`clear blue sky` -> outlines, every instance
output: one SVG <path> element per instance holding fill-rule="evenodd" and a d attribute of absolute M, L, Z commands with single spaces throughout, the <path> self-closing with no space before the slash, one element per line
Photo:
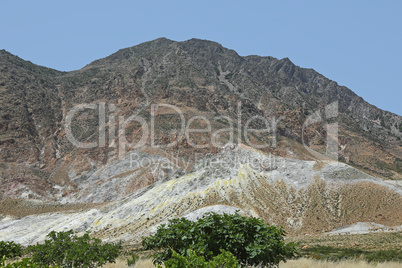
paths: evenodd
<path fill-rule="evenodd" d="M 345 85 L 369 102 L 380 108 L 402 115 L 402 88 L 400 82 L 402 75 L 402 1 L 396 0 L 377 1 L 365 0 L 343 1 L 310 0 L 242 1 L 205 0 L 201 1 L 100 1 L 62 1 L 0 0 L 0 49 L 4 49 L 34 63 L 65 71 L 79 69 L 94 60 L 107 56 L 121 48 L 131 46 L 160 37 L 181 41 L 195 37 L 219 42 L 224 46 L 235 50 L 241 55 L 254 54 L 279 58 L 288 57 L 298 66 L 312 68 L 341 85 Z"/>

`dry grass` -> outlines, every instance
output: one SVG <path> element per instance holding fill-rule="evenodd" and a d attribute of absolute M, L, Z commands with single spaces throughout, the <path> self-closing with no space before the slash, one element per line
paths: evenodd
<path fill-rule="evenodd" d="M 127 266 L 127 258 L 125 257 L 120 257 L 116 259 L 115 263 L 108 263 L 102 266 L 104 268 L 155 268 L 155 267 L 152 262 L 152 259 L 148 258 L 144 258 L 137 261 L 135 265 L 131 266 Z M 5 261 L 6 266 L 8 264 L 14 263 L 18 261 L 21 261 L 22 258 L 18 258 L 16 259 L 9 259 Z"/>
<path fill-rule="evenodd" d="M 371 263 L 361 260 L 346 260 L 338 262 L 334 262 L 317 260 L 304 258 L 301 258 L 296 260 L 290 260 L 285 263 L 280 263 L 280 268 L 336 268 L 374 268 L 401 268 L 402 264 L 395 262 L 387 262 L 375 264 Z M 153 264 L 151 259 L 141 259 L 133 266 L 127 266 L 127 260 L 123 258 L 118 258 L 115 264 L 107 264 L 102 267 L 107 268 L 122 268 L 126 267 L 137 268 L 156 268 Z"/>
<path fill-rule="evenodd" d="M 48 202 L 37 200 L 11 199 L 5 199 L 0 201 L 0 215 L 9 215 L 14 216 L 19 218 L 24 217 L 30 215 L 35 215 L 44 213 L 63 212 L 72 211 L 76 212 L 76 211 L 89 209 L 96 208 L 100 208 L 108 202 L 102 203 L 82 203 L 64 204 L 60 204 L 56 202 Z"/>
<path fill-rule="evenodd" d="M 286 263 L 281 263 L 279 267 L 282 268 L 312 268 L 310 267 L 319 268 L 352 268 L 350 267 L 357 268 L 374 268 L 372 267 L 381 268 L 401 268 L 402 264 L 395 262 L 387 262 L 375 264 L 371 264 L 365 261 L 360 260 L 356 261 L 348 260 L 337 262 L 322 261 L 304 258 L 299 259 L 287 261 Z"/>
<path fill-rule="evenodd" d="M 322 168 L 328 163 L 326 163 L 322 161 L 318 161 L 318 159 L 314 164 L 313 166 L 313 170 L 318 171 L 322 170 Z"/>
<path fill-rule="evenodd" d="M 323 235 L 313 236 L 309 236 L 287 237 L 285 242 L 295 242 L 301 245 L 316 246 L 318 245 L 323 246 L 328 246 L 340 248 L 352 248 L 370 251 L 383 250 L 389 249 L 402 248 L 402 231 L 395 232 L 383 232 L 366 234 L 344 235 L 337 235 L 331 236 Z"/>
<path fill-rule="evenodd" d="M 107 268 L 124 268 L 128 267 L 133 268 L 155 268 L 155 267 L 152 262 L 152 259 L 146 258 L 138 260 L 134 266 L 128 266 L 127 263 L 127 258 L 119 257 L 121 258 L 116 259 L 116 263 L 111 263 L 103 265 L 102 267 Z"/>
<path fill-rule="evenodd" d="M 117 258 L 115 263 L 108 263 L 102 266 L 102 267 L 107 268 L 114 268 L 127 267 L 131 267 L 127 265 L 127 259 L 125 258 L 120 257 L 118 258 Z"/>

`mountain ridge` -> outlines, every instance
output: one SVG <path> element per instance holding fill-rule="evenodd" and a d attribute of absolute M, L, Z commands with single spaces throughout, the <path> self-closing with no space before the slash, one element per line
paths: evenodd
<path fill-rule="evenodd" d="M 193 38 L 188 40 L 182 41 L 176 41 L 169 39 L 165 37 L 161 37 L 156 39 L 125 48 L 119 50 L 115 52 L 108 56 L 95 60 L 81 68 L 76 70 L 68 71 L 62 71 L 52 68 L 35 64 L 28 60 L 25 60 L 16 55 L 13 54 L 5 49 L 1 49 L 0 52 L 8 56 L 17 57 L 17 60 L 32 65 L 57 72 L 60 74 L 63 74 L 75 72 L 91 67 L 104 60 L 115 57 L 120 54 L 131 50 L 140 46 L 145 46 L 146 44 L 150 44 L 162 42 L 166 42 L 170 44 L 174 44 L 190 42 L 190 41 L 203 42 L 217 45 L 217 46 L 229 51 L 235 52 L 238 57 L 243 58 L 255 58 L 262 59 L 266 58 L 272 60 L 289 62 L 296 67 L 302 69 L 306 71 L 312 71 L 318 75 L 324 77 L 324 75 L 317 71 L 313 68 L 307 68 L 296 65 L 287 57 L 281 59 L 270 56 L 262 56 L 254 54 L 250 55 L 241 56 L 234 50 L 226 48 L 217 42 L 204 39 Z M 340 85 L 335 81 L 327 78 L 329 80 L 336 83 L 337 86 L 348 89 L 350 91 L 358 97 L 359 97 L 366 103 L 380 110 L 383 110 L 378 107 L 373 104 L 369 103 L 362 97 L 356 94 L 346 86 Z M 391 111 L 384 110 L 386 112 L 396 115 L 401 116 Z"/>
<path fill-rule="evenodd" d="M 0 86 L 4 93 L 0 100 L 3 108 L 0 112 L 0 157 L 3 167 L 0 176 L 8 187 L 1 194 L 2 198 L 10 196 L 18 197 L 22 193 L 10 191 L 9 187 L 15 183 L 14 177 L 20 178 L 22 190 L 28 188 L 36 198 L 52 199 L 52 195 L 58 192 L 54 187 L 61 184 L 73 188 L 78 187 L 66 171 L 76 166 L 76 174 L 84 175 L 94 167 L 110 163 L 116 156 L 110 147 L 91 150 L 75 148 L 67 138 L 64 129 L 67 112 L 77 104 L 106 102 L 117 106 L 118 114 L 127 116 L 136 111 L 150 117 L 150 104 L 161 103 L 170 103 L 186 111 L 186 119 L 201 113 L 211 119 L 216 115 L 226 116 L 235 120 L 241 114 L 243 122 L 255 115 L 271 118 L 284 118 L 278 123 L 279 146 L 265 149 L 273 154 L 309 160 L 316 159 L 303 149 L 303 143 L 322 154 L 325 153 L 326 132 L 324 124 L 311 126 L 303 141 L 303 123 L 315 112 L 324 110 L 327 105 L 337 101 L 339 114 L 336 118 L 340 128 L 339 144 L 340 160 L 376 176 L 400 180 L 402 167 L 401 117 L 379 109 L 366 102 L 350 90 L 326 78 L 314 70 L 297 67 L 288 58 L 280 59 L 250 55 L 243 57 L 215 42 L 196 39 L 179 42 L 161 38 L 132 47 L 122 49 L 105 58 L 96 60 L 79 70 L 68 72 L 61 72 L 32 64 L 4 51 L 0 52 Z M 78 140 L 93 140 L 97 136 L 87 134 L 97 132 L 97 116 L 94 112 L 77 117 L 75 128 Z M 175 129 L 161 120 L 157 141 L 163 143 L 171 139 L 169 130 Z M 192 149 L 180 145 L 177 156 L 185 158 L 194 153 Z M 252 138 L 267 143 L 267 137 L 255 134 Z M 217 153 L 217 147 L 200 151 L 204 153 Z M 226 125 L 216 121 L 213 130 Z M 242 109 L 237 111 L 236 104 L 242 102 Z M 257 128 L 263 126 L 260 122 L 254 122 Z M 184 145 L 189 141 L 182 140 Z"/>

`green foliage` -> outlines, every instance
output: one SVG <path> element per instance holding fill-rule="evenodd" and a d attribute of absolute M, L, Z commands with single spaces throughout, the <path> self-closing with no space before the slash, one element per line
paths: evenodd
<path fill-rule="evenodd" d="M 345 259 L 363 259 L 369 262 L 378 262 L 391 261 L 402 262 L 402 250 L 398 249 L 393 249 L 374 251 L 366 251 L 361 249 L 351 248 L 340 248 L 328 246 L 317 246 L 319 245 L 309 248 L 300 250 L 300 257 L 307 257 L 331 261 L 339 261 Z"/>
<path fill-rule="evenodd" d="M 221 254 L 217 255 L 210 261 L 205 261 L 205 258 L 203 256 L 199 256 L 192 250 L 188 250 L 186 257 L 182 256 L 173 250 L 172 253 L 172 258 L 164 262 L 165 268 L 215 268 L 219 267 L 226 268 L 236 268 L 240 266 L 235 256 L 231 253 L 225 250 L 221 250 Z M 159 264 L 157 268 L 162 268 Z"/>
<path fill-rule="evenodd" d="M 225 74 L 225 79 L 229 80 L 230 79 L 232 78 L 233 74 L 234 73 L 230 73 L 226 75 Z"/>
<path fill-rule="evenodd" d="M 128 266 L 132 266 L 136 264 L 135 263 L 139 260 L 139 256 L 138 255 L 134 253 L 134 254 L 131 255 L 127 260 L 127 264 Z"/>
<path fill-rule="evenodd" d="M 220 74 L 220 70 L 216 67 L 215 66 L 215 71 L 218 77 Z"/>
<path fill-rule="evenodd" d="M 6 256 L 5 257 L 6 259 L 11 258 L 20 257 L 22 254 L 22 249 L 20 244 L 15 243 L 12 241 L 0 241 L 0 257 Z"/>
<path fill-rule="evenodd" d="M 74 235 L 72 230 L 64 232 L 55 232 L 53 231 L 47 235 L 50 239 L 45 241 L 44 244 L 38 244 L 34 246 L 30 246 L 28 249 L 32 254 L 32 261 L 41 267 L 47 265 L 57 265 L 61 267 L 99 267 L 106 263 L 115 261 L 119 254 L 121 249 L 121 244 L 102 244 L 100 239 L 90 237 L 88 232 L 81 237 Z"/>
<path fill-rule="evenodd" d="M 390 249 L 388 250 L 381 250 L 373 252 L 366 252 L 363 254 L 364 258 L 365 259 L 369 262 L 378 262 L 391 261 L 402 262 L 402 250 L 400 249 Z"/>
<path fill-rule="evenodd" d="M 0 263 L 0 267 L 13 268 L 26 268 L 30 267 L 34 268 L 39 267 L 39 266 L 33 263 L 30 258 L 25 258 L 19 261 L 7 264 L 7 266 L 5 263 L 7 259 L 12 258 L 21 257 L 23 253 L 21 245 L 16 243 L 12 241 L 8 242 L 0 241 L 0 257 L 1 255 Z"/>
<path fill-rule="evenodd" d="M 211 268 L 214 267 L 214 268 L 217 267 L 234 268 L 239 267 L 239 263 L 236 257 L 231 253 L 222 249 L 221 250 L 221 254 L 218 255 L 214 257 L 210 263 L 211 263 Z"/>
<path fill-rule="evenodd" d="M 163 250 L 155 253 L 154 260 L 158 264 L 171 258 L 174 251 L 183 256 L 187 255 L 187 250 L 190 249 L 205 257 L 207 261 L 212 260 L 214 256 L 218 256 L 221 252 L 221 249 L 231 252 L 239 261 L 243 265 L 247 264 L 250 265 L 277 265 L 280 261 L 284 261 L 288 258 L 295 256 L 295 245 L 292 243 L 285 245 L 284 240 L 285 231 L 282 229 L 266 225 L 261 219 L 244 217 L 238 214 L 230 215 L 227 214 L 221 215 L 214 213 L 207 213 L 195 223 L 184 218 L 170 220 L 168 226 L 162 225 L 158 228 L 157 233 L 152 236 L 143 239 L 142 244 L 146 250 L 150 249 Z"/>

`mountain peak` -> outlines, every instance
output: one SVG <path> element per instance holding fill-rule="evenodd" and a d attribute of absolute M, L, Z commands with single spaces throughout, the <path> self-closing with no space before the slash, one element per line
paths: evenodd
<path fill-rule="evenodd" d="M 121 49 L 109 56 L 95 61 L 86 66 L 85 68 L 94 66 L 115 65 L 115 64 L 119 65 L 123 63 L 131 62 L 135 59 L 143 58 L 150 59 L 159 59 L 173 52 L 179 55 L 181 55 L 180 51 L 192 57 L 201 57 L 205 59 L 208 58 L 215 58 L 219 54 L 228 53 L 228 56 L 240 57 L 235 51 L 224 47 L 220 44 L 216 42 L 208 40 L 194 38 L 183 41 L 176 41 L 163 37 L 162 37 L 127 48 Z"/>

